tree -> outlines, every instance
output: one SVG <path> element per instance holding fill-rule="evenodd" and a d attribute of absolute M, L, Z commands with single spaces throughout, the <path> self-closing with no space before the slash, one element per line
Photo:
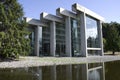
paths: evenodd
<path fill-rule="evenodd" d="M 29 47 L 30 40 L 25 38 L 25 36 L 29 34 L 29 33 L 26 29 L 27 24 L 26 23 L 22 18 L 23 16 L 23 10 L 21 6 L 17 1 L 18 0 L 1 0 L 0 3 L 0 22 L 2 22 L 2 25 L 0 27 L 0 57 L 2 58 L 6 58 L 19 57 L 19 55 L 24 55 L 28 54 L 30 50 L 30 45 Z"/>
<path fill-rule="evenodd" d="M 110 23 L 103 23 L 102 26 L 103 38 L 106 38 L 107 36 L 107 32 L 110 25 L 108 24 Z"/>
<path fill-rule="evenodd" d="M 109 24 L 108 23 L 103 25 L 104 30 L 103 28 L 103 34 L 106 41 L 105 44 L 105 50 L 108 51 L 112 51 L 112 52 L 114 56 L 115 52 L 120 50 L 120 38 L 119 33 L 117 29 L 116 23 L 112 22 Z"/>
<path fill-rule="evenodd" d="M 107 32 L 109 27 L 109 23 L 103 23 L 102 26 L 103 39 L 104 48 L 104 52 L 108 51 L 107 48 L 106 43 L 107 45 L 106 37 L 107 39 Z"/>

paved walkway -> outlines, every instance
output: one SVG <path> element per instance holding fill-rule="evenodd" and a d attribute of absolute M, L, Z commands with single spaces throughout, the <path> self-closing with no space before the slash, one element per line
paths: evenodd
<path fill-rule="evenodd" d="M 89 57 L 85 58 L 87 57 L 20 57 L 20 60 L 18 61 L 4 62 L 0 62 L 0 68 L 14 68 L 25 67 L 29 67 L 42 66 L 57 65 L 73 64 L 76 64 L 89 63 L 104 62 L 112 61 L 119 60 L 120 60 L 120 56 L 93 56 Z"/>

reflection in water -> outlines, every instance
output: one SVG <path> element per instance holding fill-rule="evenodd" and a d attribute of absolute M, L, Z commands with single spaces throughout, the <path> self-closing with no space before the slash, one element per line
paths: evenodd
<path fill-rule="evenodd" d="M 104 80 L 104 74 L 103 76 L 104 70 L 103 72 L 104 68 L 104 63 L 88 63 L 90 64 L 86 63 L 88 64 L 82 64 L 66 65 L 61 65 L 57 66 L 55 65 L 51 66 L 35 67 L 27 68 L 11 69 L 0 69 L 0 80 Z"/>
<path fill-rule="evenodd" d="M 105 76 L 106 80 L 120 80 L 120 61 L 115 61 L 113 62 L 107 62 L 105 65 Z"/>
<path fill-rule="evenodd" d="M 86 16 L 86 31 L 87 43 L 87 47 L 94 48 L 99 48 L 100 46 L 98 39 L 98 31 L 97 27 L 98 29 L 98 24 L 97 20 L 94 19 L 88 16 Z"/>
<path fill-rule="evenodd" d="M 90 63 L 92 64 L 88 64 L 88 80 L 104 80 L 104 63 Z"/>
<path fill-rule="evenodd" d="M 98 70 L 92 70 L 94 71 L 90 71 L 89 74 L 89 80 L 100 80 L 100 74 Z"/>

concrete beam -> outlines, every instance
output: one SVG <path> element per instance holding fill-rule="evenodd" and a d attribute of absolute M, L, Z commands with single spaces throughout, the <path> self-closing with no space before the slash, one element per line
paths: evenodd
<path fill-rule="evenodd" d="M 70 11 L 66 10 L 62 8 L 58 8 L 56 11 L 56 15 L 60 16 L 65 15 L 63 16 L 68 16 L 74 18 L 76 18 L 76 14 Z"/>
<path fill-rule="evenodd" d="M 37 19 L 30 18 L 26 17 L 24 17 L 25 20 L 28 24 L 35 25 L 39 26 L 37 25 L 42 26 L 48 26 L 47 23 L 41 21 Z"/>
<path fill-rule="evenodd" d="M 84 13 L 88 15 L 89 16 L 102 21 L 104 22 L 105 21 L 103 17 L 102 17 L 90 10 L 76 3 L 72 5 L 72 10 L 76 12 L 78 12 L 79 11 Z"/>
<path fill-rule="evenodd" d="M 101 48 L 87 48 L 87 50 L 101 50 Z"/>
<path fill-rule="evenodd" d="M 40 14 L 40 16 L 41 20 L 46 19 L 44 20 L 54 21 L 62 23 L 65 21 L 63 19 L 57 16 L 43 12 L 43 13 Z"/>

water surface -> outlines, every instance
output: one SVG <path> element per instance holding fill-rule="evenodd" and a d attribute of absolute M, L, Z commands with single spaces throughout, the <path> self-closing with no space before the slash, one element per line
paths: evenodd
<path fill-rule="evenodd" d="M 105 62 L 98 63 L 94 63 L 78 64 L 62 65 L 45 66 L 35 67 L 15 68 L 17 69 L 0 69 L 0 80 L 120 80 L 120 61 L 111 61 L 113 62 L 109 62 L 103 63 Z"/>

